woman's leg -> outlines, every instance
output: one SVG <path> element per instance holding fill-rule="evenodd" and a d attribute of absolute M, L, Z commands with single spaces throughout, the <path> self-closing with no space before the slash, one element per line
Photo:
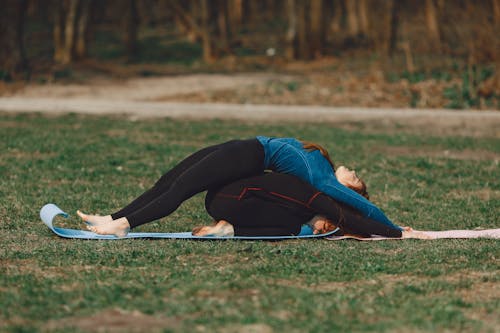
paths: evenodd
<path fill-rule="evenodd" d="M 209 188 L 219 186 L 237 179 L 257 174 L 263 171 L 264 149 L 257 139 L 232 141 L 222 145 L 204 156 L 181 172 L 167 186 L 163 187 L 164 191 L 150 202 L 129 214 L 110 223 L 120 225 L 124 218 L 131 228 L 150 222 L 168 215 L 174 211 L 184 201 L 194 195 Z M 113 234 L 111 226 L 94 225 L 93 231 L 100 233 Z"/>
<path fill-rule="evenodd" d="M 219 144 L 201 149 L 186 158 L 158 179 L 154 186 L 135 199 L 129 204 L 120 210 L 112 214 L 111 215 L 112 219 L 116 219 L 127 216 L 129 214 L 145 206 L 161 195 L 163 192 L 167 191 L 174 181 L 185 171 L 209 154 L 218 149 L 220 149 L 223 144 Z"/>
<path fill-rule="evenodd" d="M 216 145 L 204 148 L 190 155 L 162 176 L 154 185 L 154 186 L 142 194 L 122 209 L 112 214 L 104 216 L 86 214 L 78 210 L 77 213 L 84 221 L 92 223 L 104 223 L 121 218 L 145 206 L 166 191 L 177 177 L 188 168 L 203 158 L 226 143 Z"/>
<path fill-rule="evenodd" d="M 271 236 L 296 235 L 300 233 L 302 224 L 305 224 L 314 214 L 300 205 L 298 205 L 294 202 L 289 202 L 278 197 L 273 197 L 268 194 L 268 191 L 279 190 L 279 188 L 270 187 L 269 180 L 276 178 L 271 175 L 259 176 L 238 180 L 219 189 L 210 190 L 207 194 L 205 204 L 208 213 L 217 221 L 226 220 L 234 227 L 234 235 L 239 236 Z"/>
<path fill-rule="evenodd" d="M 240 200 L 232 199 L 216 196 L 209 207 L 209 213 L 214 219 L 228 221 L 233 227 L 235 236 L 269 236 L 298 235 L 301 229 L 301 225 L 307 222 L 307 219 L 302 216 L 297 215 L 287 208 L 255 196 L 251 196 Z"/>

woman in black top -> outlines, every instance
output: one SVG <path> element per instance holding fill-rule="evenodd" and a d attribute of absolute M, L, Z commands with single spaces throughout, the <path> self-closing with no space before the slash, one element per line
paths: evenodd
<path fill-rule="evenodd" d="M 405 231 L 398 230 L 366 217 L 348 205 L 339 202 L 324 194 L 305 182 L 294 176 L 277 173 L 268 173 L 252 177 L 241 179 L 218 188 L 209 190 L 205 200 L 206 210 L 218 223 L 213 226 L 198 227 L 193 230 L 193 234 L 201 236 L 209 235 L 220 236 L 268 236 L 299 235 L 302 225 L 309 224 L 315 233 L 325 233 L 339 227 L 342 233 L 353 234 L 360 236 L 368 237 L 373 234 L 389 237 L 400 237 L 409 230 Z"/>

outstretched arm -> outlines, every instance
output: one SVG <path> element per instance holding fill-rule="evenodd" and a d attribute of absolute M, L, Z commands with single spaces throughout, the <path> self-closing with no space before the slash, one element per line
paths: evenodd
<path fill-rule="evenodd" d="M 384 213 L 374 204 L 356 192 L 343 185 L 335 179 L 331 179 L 328 183 L 320 185 L 322 186 L 317 188 L 332 198 L 348 205 L 360 211 L 364 216 L 384 224 L 393 229 L 403 230 L 402 228 L 392 223 Z"/>
<path fill-rule="evenodd" d="M 331 220 L 342 229 L 350 231 L 356 234 L 369 235 L 374 234 L 389 237 L 401 237 L 402 233 L 399 227 L 396 226 L 392 227 L 388 225 L 363 216 L 353 208 L 345 204 L 336 201 L 323 193 L 319 193 L 310 203 L 310 207 L 315 211 Z"/>

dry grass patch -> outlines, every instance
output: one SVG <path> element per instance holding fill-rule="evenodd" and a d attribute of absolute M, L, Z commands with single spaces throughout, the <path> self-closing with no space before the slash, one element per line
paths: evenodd
<path fill-rule="evenodd" d="M 372 151 L 386 155 L 393 156 L 401 156 L 424 157 L 429 157 L 444 158 L 460 160 L 490 160 L 498 163 L 500 160 L 500 154 L 491 151 L 466 149 L 459 151 L 446 150 L 403 146 L 377 146 L 372 148 Z"/>
<path fill-rule="evenodd" d="M 82 273 L 95 273 L 97 269 L 101 272 L 106 271 L 112 272 L 115 274 L 119 274 L 123 273 L 124 269 L 123 267 L 96 266 L 94 265 L 79 265 L 57 266 L 42 266 L 36 261 L 32 259 L 11 259 L 0 261 L 0 262 L 7 275 L 27 274 L 31 274 L 37 277 L 44 278 L 61 278 L 68 277 L 69 272 L 70 273 L 78 275 Z"/>
<path fill-rule="evenodd" d="M 271 333 L 275 331 L 268 325 L 256 323 L 258 324 L 238 325 L 231 325 L 224 327 L 219 330 L 219 332 L 224 333 Z"/>
<path fill-rule="evenodd" d="M 492 200 L 496 200 L 500 199 L 500 190 L 494 190 L 490 188 L 483 188 L 481 189 L 468 191 L 459 189 L 455 189 L 444 195 L 450 199 L 466 199 L 472 197 L 476 197 L 482 200 L 487 201 Z"/>
<path fill-rule="evenodd" d="M 257 301 L 259 296 L 261 295 L 261 291 L 257 289 L 227 289 L 223 290 L 200 290 L 196 292 L 196 297 L 199 297 L 218 302 L 223 303 L 230 299 L 247 299 L 249 298 L 253 300 Z"/>
<path fill-rule="evenodd" d="M 17 149 L 13 148 L 15 149 L 8 149 L 1 154 L 3 159 L 4 158 L 26 159 L 33 160 L 42 160 L 54 157 L 58 156 L 57 155 L 57 153 L 51 152 L 47 152 L 43 153 L 38 151 L 24 151 Z"/>
<path fill-rule="evenodd" d="M 177 318 L 164 317 L 148 315 L 138 311 L 131 312 L 120 309 L 107 309 L 90 316 L 84 317 L 73 317 L 56 320 L 51 320 L 43 327 L 43 331 L 51 331 L 59 329 L 75 328 L 87 332 L 161 332 L 167 329 L 178 329 L 181 324 L 181 319 Z"/>
<path fill-rule="evenodd" d="M 269 280 L 268 284 L 273 285 L 290 288 L 295 288 L 319 292 L 332 292 L 340 290 L 351 289 L 356 290 L 364 286 L 378 286 L 382 288 L 385 293 L 393 290 L 396 285 L 401 283 L 408 284 L 423 284 L 433 280 L 436 281 L 444 281 L 448 283 L 457 283 L 464 280 L 471 281 L 474 286 L 477 284 L 489 284 L 496 285 L 492 282 L 480 282 L 485 280 L 492 279 L 496 276 L 497 272 L 486 272 L 460 271 L 448 275 L 444 275 L 436 277 L 423 276 L 408 274 L 380 274 L 372 278 L 352 281 L 334 281 L 322 282 L 314 284 L 309 284 L 303 279 L 292 280 L 284 279 Z M 500 287 L 496 286 L 495 291 L 488 296 L 500 298 Z M 466 292 L 471 289 L 465 289 Z"/>

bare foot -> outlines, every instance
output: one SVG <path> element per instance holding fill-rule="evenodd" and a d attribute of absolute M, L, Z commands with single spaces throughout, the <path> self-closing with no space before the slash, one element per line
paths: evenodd
<path fill-rule="evenodd" d="M 79 210 L 77 210 L 77 214 L 84 222 L 95 223 L 101 223 L 114 221 L 113 220 L 111 216 L 111 215 L 102 216 L 96 215 L 89 215 L 84 213 Z"/>
<path fill-rule="evenodd" d="M 212 226 L 207 226 L 195 227 L 192 232 L 192 235 L 197 236 L 213 236 L 224 237 L 222 236 L 230 237 L 234 236 L 234 229 L 232 225 L 226 221 L 222 220 L 216 224 Z"/>
<path fill-rule="evenodd" d="M 86 221 L 87 229 L 98 234 L 105 235 L 113 235 L 117 237 L 125 237 L 128 233 L 130 229 L 130 225 L 128 221 L 125 217 L 123 217 L 116 220 L 100 222 L 94 222 Z"/>

